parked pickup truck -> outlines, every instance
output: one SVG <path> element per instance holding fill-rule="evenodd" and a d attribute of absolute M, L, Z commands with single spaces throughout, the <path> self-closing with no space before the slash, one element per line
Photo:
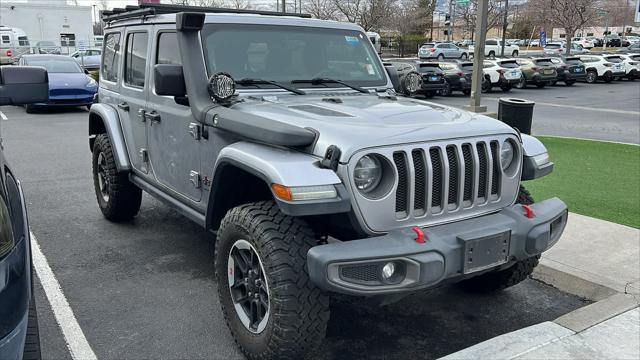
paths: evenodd
<path fill-rule="evenodd" d="M 502 41 L 494 39 L 489 39 L 485 41 L 485 46 L 484 55 L 493 58 L 493 57 L 502 55 Z M 519 46 L 515 45 L 510 45 L 507 43 L 505 43 L 504 51 L 504 55 L 507 56 L 517 57 L 519 54 Z M 470 45 L 468 49 L 470 54 L 474 52 L 474 46 Z"/>

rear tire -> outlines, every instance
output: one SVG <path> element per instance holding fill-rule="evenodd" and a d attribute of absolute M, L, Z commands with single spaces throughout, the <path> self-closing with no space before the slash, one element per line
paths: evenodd
<path fill-rule="evenodd" d="M 462 53 L 461 58 L 463 60 L 469 59 L 468 58 L 468 57 L 467 53 Z"/>
<path fill-rule="evenodd" d="M 452 92 L 450 84 L 447 82 L 445 82 L 445 87 L 441 90 L 439 92 L 441 96 L 443 96 L 448 97 L 452 95 Z"/>
<path fill-rule="evenodd" d="M 512 88 L 512 86 L 510 85 L 504 85 L 500 87 L 503 92 L 509 92 Z"/>
<path fill-rule="evenodd" d="M 492 85 L 490 80 L 486 78 L 485 77 L 481 85 L 481 92 L 484 93 L 490 93 L 492 90 Z"/>
<path fill-rule="evenodd" d="M 512 57 L 517 57 L 519 54 L 520 53 L 516 50 L 514 50 L 512 54 Z"/>
<path fill-rule="evenodd" d="M 324 340 L 329 314 L 329 297 L 313 284 L 309 278 L 306 263 L 306 255 L 309 249 L 317 244 L 314 233 L 302 219 L 288 216 L 282 213 L 273 201 L 263 201 L 239 206 L 230 210 L 225 216 L 218 231 L 215 247 L 215 272 L 219 297 L 225 320 L 239 348 L 248 359 L 299 359 L 312 352 Z M 251 311 L 251 319 L 240 305 L 255 301 L 246 299 L 249 292 L 256 289 L 248 284 L 254 283 L 238 278 L 243 276 L 242 263 L 246 264 L 259 264 L 263 272 L 258 278 L 262 280 L 255 302 L 261 306 L 254 309 L 266 309 L 263 317 L 255 319 L 258 324 L 253 327 L 255 314 Z M 252 254 L 259 260 L 245 261 L 247 257 L 239 256 L 241 247 L 236 244 L 243 244 L 245 251 L 250 243 Z"/>
<path fill-rule="evenodd" d="M 25 109 L 26 113 L 31 114 L 35 112 L 35 107 L 33 105 L 29 104 L 27 104 L 26 106 L 25 104 Z"/>
<path fill-rule="evenodd" d="M 116 222 L 129 220 L 136 216 L 141 206 L 142 190 L 130 182 L 127 173 L 118 173 L 115 162 L 112 148 L 108 134 L 100 134 L 95 138 L 92 157 L 93 169 L 94 187 L 99 207 L 103 214 L 108 220 Z"/>
<path fill-rule="evenodd" d="M 494 51 L 490 51 L 488 55 L 489 58 L 495 58 L 495 53 Z"/>
<path fill-rule="evenodd" d="M 483 293 L 493 292 L 505 289 L 526 280 L 530 276 L 534 269 L 538 265 L 540 254 L 532 257 L 519 261 L 507 269 L 487 273 L 465 280 L 461 281 L 458 285 L 468 291 Z M 521 185 L 516 202 L 517 204 L 530 205 L 535 202 L 528 190 Z"/>
<path fill-rule="evenodd" d="M 605 75 L 605 77 L 603 79 L 605 83 L 610 83 L 614 80 L 613 76 L 609 75 Z"/>
<path fill-rule="evenodd" d="M 518 89 L 522 89 L 526 88 L 527 84 L 526 83 L 526 78 L 522 74 L 520 81 L 514 86 Z"/>

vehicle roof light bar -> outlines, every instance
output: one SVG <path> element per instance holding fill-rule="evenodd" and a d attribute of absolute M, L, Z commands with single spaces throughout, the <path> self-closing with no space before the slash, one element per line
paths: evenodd
<path fill-rule="evenodd" d="M 293 13 L 285 13 L 273 11 L 264 11 L 240 9 L 188 6 L 165 4 L 142 4 L 138 6 L 133 6 L 129 5 L 124 8 L 115 8 L 110 11 L 103 11 L 103 21 L 107 22 L 154 15 L 179 13 L 182 12 L 209 13 L 222 13 L 245 14 L 252 14 L 274 16 L 291 16 L 305 18 L 311 18 L 311 14 Z"/>

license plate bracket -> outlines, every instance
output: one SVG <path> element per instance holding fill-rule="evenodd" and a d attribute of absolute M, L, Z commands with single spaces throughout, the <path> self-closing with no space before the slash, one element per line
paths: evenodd
<path fill-rule="evenodd" d="M 507 230 L 482 236 L 461 236 L 457 237 L 463 242 L 463 273 L 467 274 L 480 271 L 506 263 L 509 258 L 510 239 L 511 231 Z"/>
<path fill-rule="evenodd" d="M 435 82 L 439 80 L 439 77 L 437 76 L 430 76 L 429 81 L 434 82 Z"/>

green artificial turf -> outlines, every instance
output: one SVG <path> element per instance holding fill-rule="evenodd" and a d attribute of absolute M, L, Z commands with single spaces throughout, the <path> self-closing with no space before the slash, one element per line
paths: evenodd
<path fill-rule="evenodd" d="M 553 197 L 558 197 L 564 201 L 572 212 L 630 226 L 636 228 L 640 228 L 640 146 L 595 141 L 546 137 L 538 137 L 546 146 L 555 165 L 554 171 L 546 177 L 522 183 L 526 188 L 530 190 L 535 200 L 539 201 Z"/>

